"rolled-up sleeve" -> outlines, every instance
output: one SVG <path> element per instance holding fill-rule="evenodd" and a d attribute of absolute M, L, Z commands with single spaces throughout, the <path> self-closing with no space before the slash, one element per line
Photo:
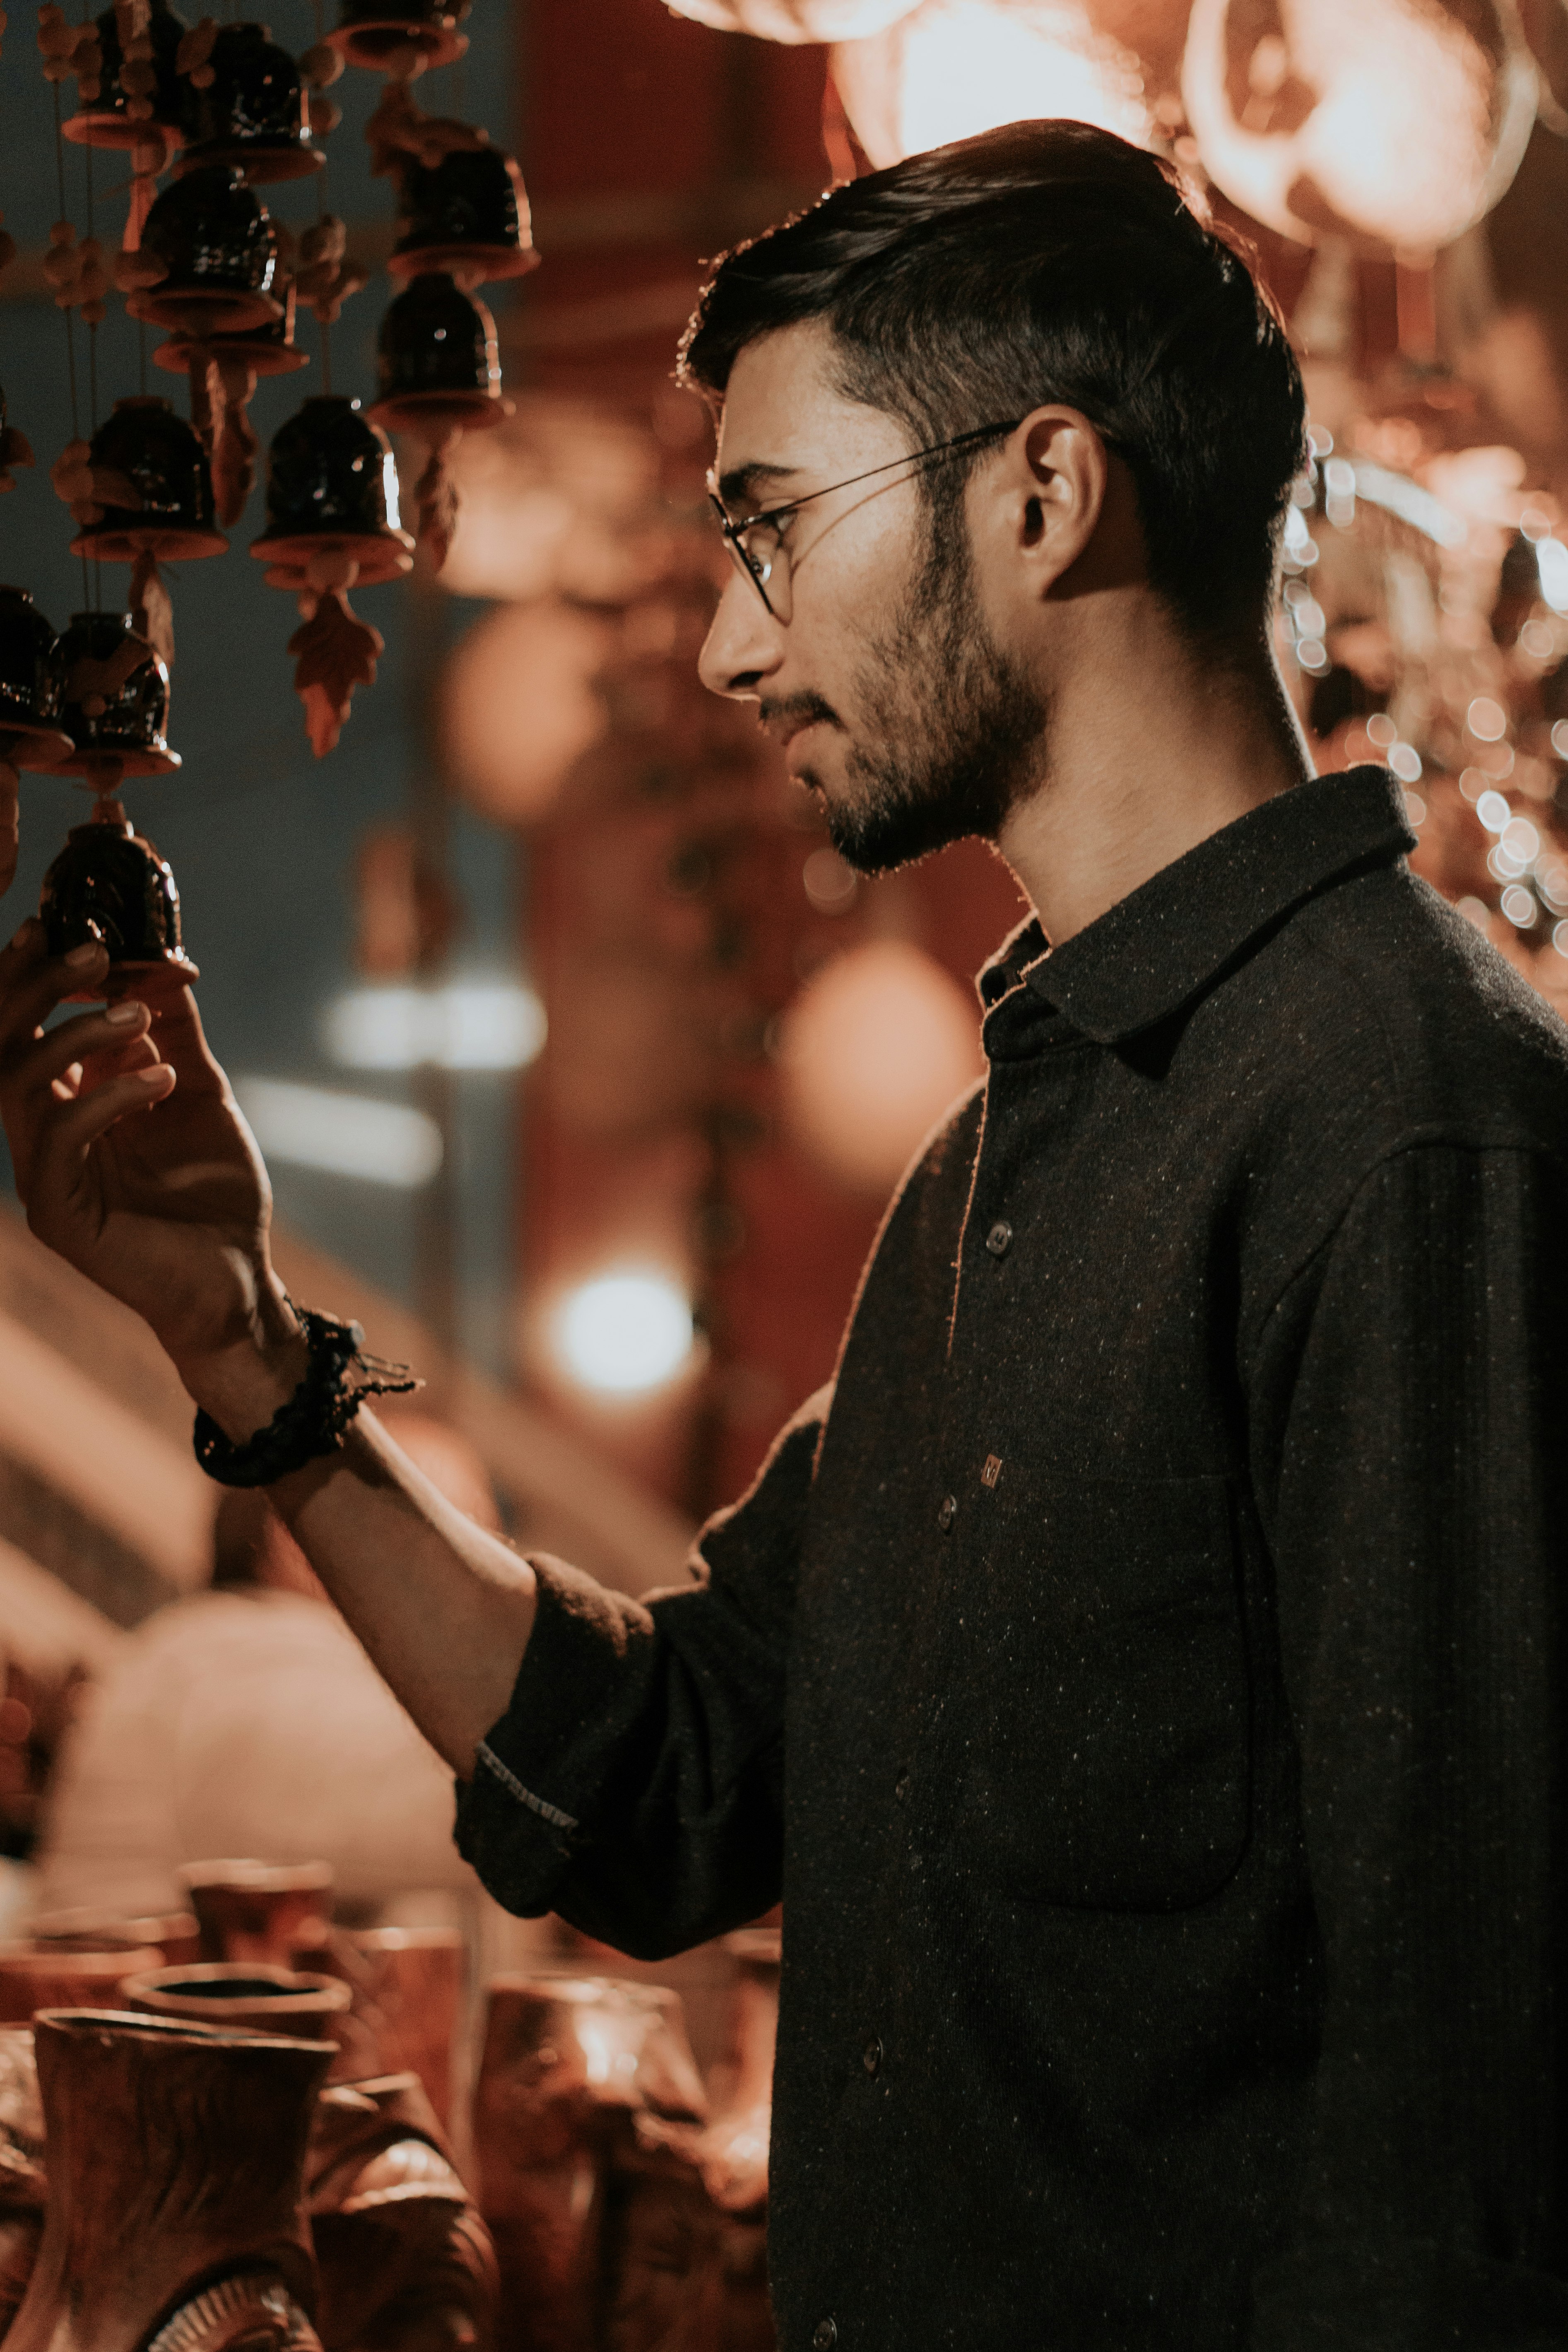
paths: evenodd
<path fill-rule="evenodd" d="M 1307 1854 L 1321 1957 L 1322 2025 L 1292 2241 L 1256 2279 L 1256 2352 L 1530 2352 L 1568 2345 L 1568 1832 L 1564 1813 L 1568 1706 L 1568 1176 L 1533 1150 L 1440 1143 L 1404 1150 L 1377 1169 L 1270 1317 L 1255 1387 L 1255 1476 L 1273 1556 L 1286 1685 L 1299 1746 Z"/>
<path fill-rule="evenodd" d="M 755 1917 L 780 1898 L 785 1669 L 802 1543 L 829 1391 L 821 1391 L 785 1425 L 747 1496 L 709 1523 L 697 1543 L 690 1586 L 634 1601 L 550 1557 L 532 1556 L 539 1591 L 536 1620 L 508 1709 L 479 1746 L 473 1780 L 458 1785 L 457 1843 L 491 1894 L 509 1910 L 529 1916 L 554 1909 L 581 1929 L 636 1957 L 656 1959 Z"/>

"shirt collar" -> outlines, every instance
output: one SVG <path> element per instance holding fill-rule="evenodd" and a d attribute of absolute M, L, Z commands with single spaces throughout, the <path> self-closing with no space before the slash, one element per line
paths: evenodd
<path fill-rule="evenodd" d="M 1018 927 L 979 975 L 980 994 L 988 1010 L 1020 982 L 1097 1043 L 1110 1045 L 1131 1036 L 1182 1009 L 1205 989 L 1259 935 L 1314 892 L 1368 860 L 1392 861 L 1415 846 L 1398 781 L 1383 766 L 1363 766 L 1310 779 L 1276 795 L 1200 843 L 1054 950 L 1034 916 Z"/>

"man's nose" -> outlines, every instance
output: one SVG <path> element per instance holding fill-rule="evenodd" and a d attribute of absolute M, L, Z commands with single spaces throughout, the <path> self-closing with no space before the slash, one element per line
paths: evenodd
<path fill-rule="evenodd" d="M 738 698 L 756 698 L 763 680 L 775 673 L 784 663 L 784 630 L 752 587 L 736 573 L 726 585 L 697 665 L 702 683 L 715 694 Z"/>

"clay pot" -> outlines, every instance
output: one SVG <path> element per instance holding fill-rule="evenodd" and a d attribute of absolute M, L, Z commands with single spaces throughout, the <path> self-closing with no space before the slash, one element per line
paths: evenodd
<path fill-rule="evenodd" d="M 112 5 L 95 20 L 102 58 L 99 98 L 79 108 L 61 126 L 67 139 L 99 148 L 131 149 L 163 132 L 170 143 L 178 140 L 182 86 L 175 67 L 176 53 L 187 23 L 163 0 L 152 0 L 147 31 L 152 43 L 154 86 L 150 95 L 151 116 L 132 118 L 128 110 L 132 100 L 121 82 L 121 55 L 118 21 Z"/>
<path fill-rule="evenodd" d="M 0 2024 L 26 2025 L 38 2010 L 101 2006 L 107 2000 L 117 2003 L 121 1983 L 126 1975 L 157 1966 L 160 1957 L 154 1948 L 121 1945 L 105 1949 L 64 1950 L 47 1945 L 19 1940 L 0 1945 Z"/>
<path fill-rule="evenodd" d="M 305 85 L 293 58 L 271 40 L 268 26 L 247 21 L 223 26 L 217 33 L 208 61 L 215 78 L 207 88 L 198 89 L 187 79 L 183 87 L 181 124 L 186 146 L 175 164 L 180 176 L 210 164 L 235 166 L 250 185 L 309 176 L 322 166 L 326 158 L 311 142 Z"/>
<path fill-rule="evenodd" d="M 216 357 L 229 356 L 251 369 L 258 378 L 295 373 L 310 365 L 310 355 L 296 345 L 296 288 L 290 280 L 280 291 L 283 317 L 249 330 L 208 335 L 200 344 L 188 336 L 175 335 L 154 350 L 154 362 L 162 370 L 187 377 L 193 358 L 205 349 Z"/>
<path fill-rule="evenodd" d="M 500 423 L 511 410 L 502 393 L 494 320 L 487 307 L 440 271 L 424 271 L 387 307 L 378 336 L 379 394 L 368 414 L 389 430 L 409 430 L 427 440 L 436 434 L 481 429 Z"/>
<path fill-rule="evenodd" d="M 180 769 L 181 760 L 165 740 L 170 690 L 168 670 L 151 645 L 134 630 L 130 614 L 91 613 L 75 614 L 59 643 L 66 670 L 62 722 L 71 747 L 49 763 L 51 772 L 92 778 L 102 773 L 107 761 L 119 762 L 113 778 L 166 773 Z"/>
<path fill-rule="evenodd" d="M 70 830 L 66 845 L 46 872 L 39 906 L 50 955 L 59 955 L 93 940 L 109 947 L 111 966 L 121 972 L 163 970 L 188 981 L 199 974 L 182 945 L 178 891 L 171 869 L 150 841 L 135 832 L 117 800 L 100 799 L 92 821 Z M 151 1950 L 136 1961 L 137 1969 L 155 1966 L 162 1956 Z"/>
<path fill-rule="evenodd" d="M 15 767 L 47 766 L 52 759 L 69 751 L 70 740 L 60 720 L 65 667 L 55 633 L 24 589 L 0 586 L 0 756 Z"/>
<path fill-rule="evenodd" d="M 44 2126 L 31 2032 L 21 2028 L 0 2028 L 0 2336 L 5 2336 L 22 2302 L 36 2263 L 42 2234 L 47 2191 L 44 2158 Z"/>
<path fill-rule="evenodd" d="M 474 2156 L 479 2177 L 479 2204 L 495 2242 L 500 2272 L 501 2341 L 527 2344 L 532 2352 L 596 2352 L 595 2318 L 604 2300 L 608 2253 L 605 2228 L 612 2174 L 637 2146 L 637 2118 L 646 2118 L 659 2135 L 705 2121 L 706 2100 L 686 2038 L 678 1996 L 661 1989 L 597 1978 L 509 1975 L 491 1980 L 474 2106 Z"/>
<path fill-rule="evenodd" d="M 86 1906 L 39 1915 L 30 1922 L 30 1940 L 51 1948 L 71 1950 L 157 1948 L 162 1953 L 163 1965 L 172 1967 L 200 1958 L 199 1931 L 194 1915 L 186 1912 L 123 1918 Z"/>
<path fill-rule="evenodd" d="M 184 1964 L 127 1976 L 121 1990 L 125 2007 L 161 2016 L 188 2019 L 223 2029 L 289 2034 L 291 2038 L 338 2042 L 336 2028 L 351 2006 L 348 1989 L 330 1976 L 300 1973 L 256 1962 Z"/>
<path fill-rule="evenodd" d="M 427 271 L 447 271 L 460 287 L 469 289 L 486 281 L 521 277 L 538 266 L 540 257 L 531 246 L 530 208 L 521 175 L 512 157 L 488 146 L 473 152 L 454 152 L 431 169 L 409 159 L 399 173 L 398 239 L 387 264 L 389 274 L 405 279 Z"/>
<path fill-rule="evenodd" d="M 318 555 L 347 557 L 356 562 L 361 584 L 394 578 L 411 568 L 413 538 L 400 527 L 396 470 L 389 442 L 362 412 L 359 401 L 343 395 L 321 394 L 311 397 L 276 434 L 269 449 L 266 530 L 251 547 L 252 555 L 271 564 L 303 565 Z"/>
<path fill-rule="evenodd" d="M 34 2030 L 47 2149 L 47 2213 L 38 2259 L 7 2342 L 11 2352 L 137 2352 L 151 2342 L 164 2352 L 216 2352 L 243 2337 L 247 2352 L 300 2352 L 316 2343 L 306 2315 L 314 2303 L 314 2268 L 301 2193 L 307 2141 L 329 2053 L 319 2042 L 220 2034 L 194 2024 L 108 2011 L 43 2012 Z"/>
<path fill-rule="evenodd" d="M 321 1955 L 321 1967 L 342 1979 L 352 1998 L 353 2020 L 370 2059 L 369 2071 L 386 2075 L 412 2073 L 422 2083 L 435 2114 L 448 2126 L 451 2120 L 453 2049 L 461 2010 L 465 1971 L 464 1938 L 458 1928 L 389 1928 L 335 1933 Z"/>
<path fill-rule="evenodd" d="M 211 474 L 207 456 L 197 435 L 165 399 L 149 394 L 117 399 L 110 415 L 91 437 L 91 465 L 99 479 L 120 478 L 126 503 L 104 497 L 101 520 L 84 526 L 71 542 L 72 551 L 109 562 L 133 562 L 139 553 L 153 552 L 160 562 L 187 560 L 223 553 L 228 542 L 216 525 Z"/>
<path fill-rule="evenodd" d="M 320 2274 L 319 2326 L 325 2352 L 438 2352 L 441 2347 L 488 2352 L 494 2340 L 498 2276 L 490 2237 L 458 2174 L 433 2109 L 414 2073 L 400 2073 L 326 2089 L 319 2100 L 307 2168 L 308 2199 Z"/>
<path fill-rule="evenodd" d="M 141 246 L 167 273 L 162 281 L 128 298 L 127 310 L 137 318 L 197 337 L 251 329 L 281 318 L 283 306 L 270 292 L 275 272 L 275 241 L 268 211 L 234 164 L 209 164 L 177 180 L 154 201 L 142 229 Z"/>
<path fill-rule="evenodd" d="M 277 1864 L 244 1858 L 201 1862 L 183 1867 L 179 1873 L 200 1926 L 205 1957 L 211 1961 L 256 1961 L 289 1969 L 297 1953 L 316 1948 L 326 1943 L 333 1878 L 326 1864 Z"/>
<path fill-rule="evenodd" d="M 468 0 L 406 0 L 401 7 L 395 0 L 342 0 L 339 24 L 326 37 L 349 64 L 381 71 L 412 53 L 418 59 L 417 70 L 452 63 L 467 50 L 468 39 L 456 29 L 468 11 Z"/>

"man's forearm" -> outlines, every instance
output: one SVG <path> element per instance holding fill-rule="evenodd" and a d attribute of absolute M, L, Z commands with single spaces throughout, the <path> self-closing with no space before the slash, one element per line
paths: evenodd
<path fill-rule="evenodd" d="M 531 1627 L 535 1600 L 532 1570 L 505 1543 L 460 1514 L 408 1459 L 369 1410 L 363 1407 L 346 1433 L 343 1448 L 275 1483 L 270 1498 L 371 1659 L 424 1735 L 461 1777 L 471 1774 L 478 1742 L 506 1708 Z M 263 1344 L 180 1368 L 191 1393 L 235 1442 L 245 1442 L 291 1395 L 305 1369 L 304 1346 L 288 1311 L 265 1318 L 270 1327 Z"/>

